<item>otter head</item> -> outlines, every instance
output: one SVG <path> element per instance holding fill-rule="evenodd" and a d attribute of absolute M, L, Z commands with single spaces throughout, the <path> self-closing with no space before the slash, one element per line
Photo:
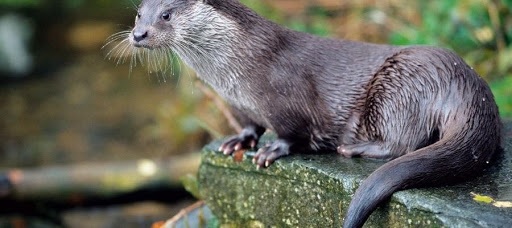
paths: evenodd
<path fill-rule="evenodd" d="M 240 21 L 234 13 L 243 6 L 238 0 L 143 0 L 138 8 L 134 27 L 123 42 L 131 46 L 127 49 L 124 45 L 120 45 L 117 52 L 124 52 L 131 49 L 139 58 L 158 59 L 169 59 L 171 51 L 179 56 L 184 62 L 198 73 L 204 75 L 216 69 L 223 68 L 227 65 L 232 63 L 232 61 L 240 51 L 236 51 L 247 39 L 241 34 Z M 137 53 L 148 53 L 141 55 Z M 149 64 L 158 66 L 160 64 Z"/>
<path fill-rule="evenodd" d="M 233 51 L 248 39 L 240 34 L 240 10 L 244 6 L 237 0 L 143 0 L 138 7 L 134 26 L 132 29 L 119 32 L 110 36 L 103 48 L 111 47 L 106 56 L 110 59 L 114 58 L 119 64 L 129 60 L 132 66 L 136 66 L 138 62 L 147 62 L 151 72 L 156 71 L 166 71 L 174 55 L 170 52 L 175 53 L 188 65 L 197 70 L 205 72 L 210 70 L 205 68 L 209 64 L 224 64 L 228 62 L 228 58 L 233 58 Z"/>
<path fill-rule="evenodd" d="M 247 65 L 238 60 L 253 55 L 254 48 L 249 48 L 256 39 L 251 39 L 247 32 L 260 22 L 255 22 L 256 14 L 236 0 L 143 0 L 138 8 L 133 29 L 120 32 L 112 35 L 105 46 L 114 45 L 106 56 L 117 58 L 119 64 L 128 59 L 133 66 L 147 61 L 151 71 L 166 71 L 175 54 L 202 77 L 206 77 L 214 72 L 220 75 L 230 75 Z M 222 84 L 214 81 L 215 77 L 202 78 L 210 84 Z M 252 34 L 264 34 L 261 32 L 256 32 Z M 226 80 L 230 79 L 226 76 Z"/>
<path fill-rule="evenodd" d="M 213 4 L 217 1 L 199 0 L 143 0 L 138 9 L 136 17 L 135 24 L 130 36 L 130 41 L 133 46 L 151 49 L 168 48 L 175 50 L 178 49 L 186 49 L 190 51 L 192 45 L 196 49 L 201 48 L 201 52 L 205 49 L 210 49 L 219 44 L 219 40 L 225 38 L 234 31 L 237 26 L 234 22 L 217 10 Z"/>
<path fill-rule="evenodd" d="M 177 24 L 180 20 L 179 12 L 183 12 L 186 10 L 191 10 L 192 4 L 197 1 L 177 0 L 168 0 L 164 1 L 158 0 L 143 0 L 138 8 L 134 27 L 131 32 L 130 37 L 130 42 L 133 46 L 151 49 L 156 49 L 164 47 L 169 47 L 169 45 L 176 37 L 175 32 Z"/>

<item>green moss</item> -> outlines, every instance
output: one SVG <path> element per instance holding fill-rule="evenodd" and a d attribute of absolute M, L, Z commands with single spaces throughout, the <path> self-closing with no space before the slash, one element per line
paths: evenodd
<path fill-rule="evenodd" d="M 248 151 L 242 161 L 236 162 L 230 157 L 214 151 L 220 144 L 219 140 L 205 147 L 202 156 L 203 161 L 199 171 L 199 186 L 201 194 L 209 207 L 219 220 L 221 226 L 232 227 L 341 227 L 346 210 L 353 194 L 362 180 L 383 163 L 364 159 L 347 159 L 335 154 L 309 155 L 295 155 L 282 158 L 266 169 L 257 169 L 251 161 L 254 151 Z M 511 170 L 509 163 L 512 153 L 508 153 L 495 172 L 490 172 L 476 180 L 450 187 L 402 191 L 395 193 L 390 201 L 377 209 L 370 217 L 364 227 L 437 227 L 450 226 L 477 227 L 483 221 L 489 226 L 512 223 L 512 209 L 501 209 L 476 203 L 472 200 L 471 191 L 486 193 L 495 192 L 496 183 L 507 183 L 507 177 Z M 260 145 L 273 138 L 265 136 Z M 508 145 L 506 151 L 510 151 L 512 146 Z"/>

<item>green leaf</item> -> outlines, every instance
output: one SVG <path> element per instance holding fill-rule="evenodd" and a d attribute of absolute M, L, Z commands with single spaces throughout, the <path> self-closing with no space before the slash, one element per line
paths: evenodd
<path fill-rule="evenodd" d="M 473 196 L 473 200 L 477 202 L 489 204 L 493 202 L 494 200 L 494 199 L 488 196 L 481 195 L 473 193 L 471 193 Z"/>

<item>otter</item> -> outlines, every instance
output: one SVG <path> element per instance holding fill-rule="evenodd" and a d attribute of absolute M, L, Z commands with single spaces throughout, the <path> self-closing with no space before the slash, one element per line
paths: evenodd
<path fill-rule="evenodd" d="M 253 161 L 259 167 L 268 167 L 278 158 L 294 153 L 330 151 L 337 152 L 346 157 L 363 157 L 389 160 L 363 181 L 355 193 L 346 213 L 343 227 L 361 227 L 372 212 L 395 192 L 406 189 L 442 185 L 469 178 L 482 172 L 500 148 L 501 138 L 501 123 L 494 97 L 485 81 L 454 52 L 436 47 L 422 46 L 395 46 L 319 37 L 285 28 L 260 16 L 237 0 L 143 0 L 138 9 L 134 28 L 126 33 L 123 41 L 136 48 L 173 51 L 228 103 L 244 127 L 240 134 L 228 138 L 218 150 L 228 156 L 237 150 L 254 148 L 263 133 L 269 129 L 277 134 L 277 140 L 258 149 Z"/>

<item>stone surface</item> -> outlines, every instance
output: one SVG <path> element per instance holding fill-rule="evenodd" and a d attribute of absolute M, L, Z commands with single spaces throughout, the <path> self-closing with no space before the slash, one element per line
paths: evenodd
<path fill-rule="evenodd" d="M 222 224 L 239 226 L 266 227 L 272 226 L 279 227 L 289 226 L 296 227 L 341 227 L 344 214 L 352 195 L 362 180 L 384 162 L 359 158 L 347 159 L 335 154 L 294 155 L 280 159 L 267 169 L 258 169 L 251 162 L 254 151 L 247 151 L 241 161 L 215 152 L 222 142 L 216 141 L 205 147 L 202 156 L 203 160 L 199 173 L 200 190 L 210 208 Z M 499 208 L 490 203 L 484 203 L 473 200 L 474 194 L 489 196 L 496 201 L 512 201 L 512 136 L 511 125 L 507 125 L 504 155 L 497 164 L 476 179 L 446 187 L 407 190 L 395 193 L 390 202 L 376 210 L 370 217 L 365 226 L 370 227 L 416 227 L 420 226 L 473 227 L 506 227 L 512 225 L 512 208 Z M 265 135 L 260 145 L 273 138 Z"/>

